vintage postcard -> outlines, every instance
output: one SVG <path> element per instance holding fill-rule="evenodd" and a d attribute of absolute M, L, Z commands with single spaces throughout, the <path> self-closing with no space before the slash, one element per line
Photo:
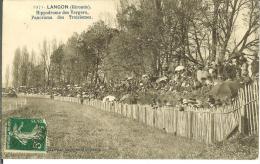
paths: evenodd
<path fill-rule="evenodd" d="M 259 28 L 259 0 L 69 0 L 3 0 L 2 35 L 2 80 L 1 143 L 1 158 L 6 159 L 144 159 L 246 159 L 256 160 L 259 155 Z"/>

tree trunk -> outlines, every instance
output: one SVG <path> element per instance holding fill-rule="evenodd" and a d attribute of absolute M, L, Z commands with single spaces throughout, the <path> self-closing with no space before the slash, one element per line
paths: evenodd
<path fill-rule="evenodd" d="M 217 28 L 218 24 L 217 26 L 218 22 L 218 12 L 220 3 L 219 0 L 215 0 L 213 1 L 214 5 L 213 17 L 212 32 L 212 53 L 210 59 L 210 61 L 214 61 L 216 60 L 217 50 L 217 30 L 218 26 Z"/>

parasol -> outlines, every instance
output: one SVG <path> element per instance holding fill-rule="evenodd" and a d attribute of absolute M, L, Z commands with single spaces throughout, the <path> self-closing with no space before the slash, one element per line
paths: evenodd
<path fill-rule="evenodd" d="M 111 102 L 116 100 L 117 99 L 113 96 L 109 95 L 109 96 L 104 97 L 102 101 L 105 102 Z"/>
<path fill-rule="evenodd" d="M 180 65 L 181 66 L 177 66 L 175 69 L 175 71 L 180 71 L 185 69 L 185 67 Z"/>
<path fill-rule="evenodd" d="M 168 77 L 164 76 L 162 77 L 157 79 L 156 82 L 157 83 L 159 83 L 163 81 L 167 81 L 168 79 Z"/>

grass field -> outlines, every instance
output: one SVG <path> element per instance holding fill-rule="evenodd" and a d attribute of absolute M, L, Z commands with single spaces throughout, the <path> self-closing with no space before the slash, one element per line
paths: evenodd
<path fill-rule="evenodd" d="M 27 105 L 19 109 L 13 110 L 3 108 L 3 124 L 4 126 L 8 117 L 15 116 L 30 118 L 42 118 L 46 119 L 48 130 L 48 152 L 45 154 L 9 153 L 3 153 L 3 158 L 83 158 L 116 159 L 120 158 L 145 159 L 233 159 L 254 159 L 258 158 L 258 136 L 246 138 L 236 138 L 232 140 L 210 146 L 180 137 L 176 137 L 159 130 L 148 127 L 144 125 L 122 117 L 101 111 L 91 107 L 83 105 L 57 101 L 46 99 L 36 99 L 30 98 Z M 3 107 L 7 106 L 8 103 L 13 103 L 16 99 L 3 98 Z M 4 137 L 2 137 L 2 143 L 4 143 Z"/>

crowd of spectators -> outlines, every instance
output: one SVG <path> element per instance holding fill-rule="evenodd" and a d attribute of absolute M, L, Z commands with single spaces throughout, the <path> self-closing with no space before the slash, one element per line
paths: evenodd
<path fill-rule="evenodd" d="M 236 80 L 241 83 L 249 83 L 257 78 L 258 78 L 258 61 L 254 60 L 249 64 L 246 59 L 242 57 L 242 58 L 230 60 L 229 62 L 220 63 L 212 62 L 203 67 L 197 66 L 184 66 L 180 65 L 175 67 L 174 69 L 167 67 L 165 68 L 160 76 L 156 76 L 149 74 L 145 74 L 140 77 L 133 76 L 117 81 L 112 80 L 106 83 L 101 83 L 85 85 L 75 85 L 69 84 L 62 86 L 58 86 L 50 88 L 30 88 L 23 86 L 19 87 L 18 91 L 28 94 L 32 93 L 35 94 L 47 94 L 52 96 L 61 96 L 78 97 L 84 99 L 102 99 L 107 96 L 110 95 L 114 96 L 118 101 L 125 101 L 123 100 L 131 97 L 130 103 L 137 103 L 140 98 L 140 95 L 146 95 L 149 93 L 159 95 L 163 95 L 167 94 L 178 95 L 177 104 L 192 104 L 196 107 L 199 107 L 205 104 L 200 101 L 206 101 L 188 97 L 194 93 L 195 91 L 198 97 L 208 95 L 207 99 L 208 104 L 213 106 L 223 104 L 219 100 L 215 99 L 210 95 L 205 94 L 214 86 L 226 80 Z M 168 105 L 172 105 L 170 99 L 163 101 L 157 97 L 151 97 L 150 104 L 154 106 Z"/>

